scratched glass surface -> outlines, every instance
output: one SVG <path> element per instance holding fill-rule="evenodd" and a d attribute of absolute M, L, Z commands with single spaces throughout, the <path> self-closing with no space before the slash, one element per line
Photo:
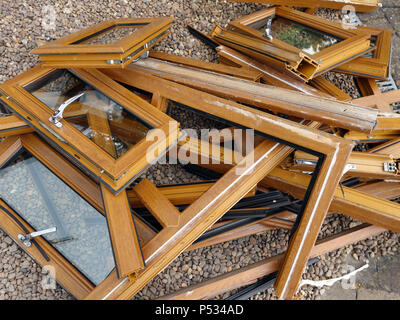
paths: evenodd
<path fill-rule="evenodd" d="M 101 44 L 105 45 L 114 43 L 134 33 L 144 26 L 149 23 L 145 23 L 143 24 L 135 24 L 117 25 L 110 28 L 106 29 L 99 33 L 95 34 L 76 42 L 72 43 L 73 45 L 88 44 Z"/>
<path fill-rule="evenodd" d="M 114 158 L 119 158 L 133 146 L 145 137 L 147 133 L 152 127 L 146 124 L 133 114 L 122 106 L 91 86 L 87 84 L 67 70 L 57 70 L 48 75 L 45 79 L 41 79 L 25 87 L 29 92 L 53 110 L 59 108 L 62 103 L 71 98 L 83 93 L 83 95 L 78 98 L 66 107 L 64 113 L 64 118 L 90 139 Z"/>
<path fill-rule="evenodd" d="M 23 149 L 23 152 L 18 154 L 0 170 L 0 196 L 11 207 L 36 231 L 56 227 L 57 231 L 43 236 L 46 240 L 92 282 L 96 285 L 106 278 L 115 266 L 106 220 L 104 216 L 27 151 Z"/>
<path fill-rule="evenodd" d="M 342 41 L 343 39 L 321 31 L 279 16 L 273 16 L 270 30 L 268 27 L 268 22 L 269 18 L 263 18 L 258 21 L 248 25 L 248 26 L 260 31 L 263 32 L 263 36 L 268 37 L 269 34 L 273 39 L 277 39 L 289 44 L 311 55 L 315 54 L 333 45 Z"/>

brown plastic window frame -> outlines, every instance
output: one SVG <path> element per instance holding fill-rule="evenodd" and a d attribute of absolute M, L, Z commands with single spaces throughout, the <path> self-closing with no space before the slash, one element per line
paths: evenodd
<path fill-rule="evenodd" d="M 200 112 L 219 118 L 241 127 L 252 128 L 265 137 L 283 143 L 276 147 L 283 150 L 279 163 L 292 151 L 292 147 L 301 146 L 319 155 L 321 160 L 312 184 L 312 191 L 307 192 L 308 201 L 289 246 L 286 257 L 277 281 L 277 294 L 282 298 L 291 298 L 295 293 L 305 266 L 331 201 L 337 185 L 342 176 L 347 159 L 354 145 L 350 141 L 313 129 L 315 122 L 310 128 L 228 100 L 166 80 L 155 77 L 133 66 L 130 66 L 116 73 L 109 69 L 108 75 L 118 81 L 149 92 L 156 90 L 161 97 L 180 103 Z M 127 282 L 119 283 L 113 292 L 100 298 L 115 299 L 131 299 L 145 284 L 139 274 L 139 278 L 134 279 L 131 283 Z M 211 188 L 191 206 L 199 203 L 208 204 Z M 169 262 L 159 265 L 159 271 L 167 266 Z M 181 242 L 177 242 L 176 247 L 185 248 Z M 276 138 L 277 133 L 285 139 Z M 214 187 L 219 186 L 218 181 Z"/>
<path fill-rule="evenodd" d="M 146 152 L 150 151 L 153 156 L 150 160 L 157 158 L 160 154 L 162 146 L 168 148 L 179 139 L 179 123 L 130 91 L 114 81 L 97 69 L 69 69 L 72 73 L 124 107 L 150 126 L 162 130 L 166 138 L 156 142 L 142 139 L 119 158 L 115 159 L 105 151 L 71 125 L 68 121 L 62 120 L 63 126 L 59 128 L 48 120 L 53 113 L 52 110 L 26 90 L 24 87 L 56 70 L 52 68 L 43 68 L 39 65 L 16 77 L 0 85 L 1 99 L 10 109 L 53 144 L 57 146 L 71 161 L 78 163 L 85 171 L 89 171 L 93 177 L 101 181 L 117 194 L 139 175 L 141 171 L 151 164 L 146 159 Z"/>
<path fill-rule="evenodd" d="M 400 161 L 391 155 L 379 154 L 380 153 L 359 152 L 353 151 L 350 156 L 347 162 L 349 169 L 343 178 L 350 177 L 362 177 L 370 179 L 400 180 L 399 171 L 387 171 L 384 169 L 385 165 L 391 164 L 397 168 Z M 318 158 L 301 151 L 296 151 L 293 155 L 293 159 L 290 159 L 288 165 L 289 170 L 294 171 L 313 171 Z"/>
<path fill-rule="evenodd" d="M 78 31 L 69 35 L 48 43 L 31 51 L 31 53 L 39 55 L 45 66 L 65 68 L 108 68 L 106 67 L 122 68 L 144 53 L 169 34 L 169 29 L 174 18 L 164 17 L 158 18 L 117 19 L 106 21 Z M 111 44 L 85 44 L 84 40 L 96 38 L 115 27 L 134 25 L 141 26 L 140 29 L 121 39 Z M 82 42 L 82 44 L 73 44 L 78 42 Z"/>
<path fill-rule="evenodd" d="M 369 33 L 360 29 L 343 29 L 340 24 L 315 16 L 286 7 L 272 7 L 251 14 L 230 22 L 227 28 L 236 29 L 248 35 L 273 45 L 276 47 L 293 53 L 302 54 L 309 57 L 318 64 L 318 68 L 314 74 L 310 78 L 310 79 L 337 67 L 351 59 L 354 59 L 372 50 L 370 46 Z M 279 16 L 321 31 L 343 39 L 343 40 L 313 55 L 307 54 L 300 49 L 277 39 L 269 39 L 263 36 L 261 32 L 248 26 L 250 24 L 262 19 L 273 16 L 274 15 Z"/>
<path fill-rule="evenodd" d="M 314 96 L 290 90 L 248 81 L 220 74 L 205 70 L 199 70 L 168 62 L 151 58 L 133 64 L 135 68 L 140 68 L 156 76 L 182 84 L 226 98 L 226 97 L 238 102 L 252 105 L 278 113 L 278 112 L 298 117 L 322 122 L 336 127 L 365 132 L 370 132 L 376 125 L 376 120 L 377 111 L 373 112 L 372 108 L 358 107 L 355 103 L 351 104 L 321 97 Z M 112 69 L 109 73 L 115 73 Z"/>
<path fill-rule="evenodd" d="M 0 144 L 0 168 L 22 148 L 26 149 L 39 161 L 76 192 L 106 218 L 117 271 L 112 272 L 122 277 L 136 272 L 144 267 L 143 259 L 126 192 L 122 192 L 118 195 L 114 195 L 107 189 L 103 187 L 100 193 L 100 185 L 89 178 L 62 156 L 54 150 L 35 134 L 27 134 L 5 138 Z M 16 243 L 42 266 L 50 264 L 55 267 L 57 281 L 75 297 L 81 299 L 90 293 L 95 287 L 88 279 L 41 236 L 34 239 L 38 246 L 24 247 L 18 238 L 18 234 L 23 234 L 35 231 L 20 216 L 0 198 L 0 226 Z M 118 219 L 121 221 L 118 225 L 113 222 Z M 139 226 L 143 229 L 141 223 L 136 219 L 135 223 L 139 222 Z M 105 198 L 104 191 L 108 194 Z M 121 227 L 120 223 L 125 224 Z"/>
<path fill-rule="evenodd" d="M 372 78 L 380 80 L 387 80 L 389 76 L 391 56 L 391 42 L 392 30 L 365 27 L 359 26 L 358 29 L 368 32 L 372 36 L 376 37 L 376 46 L 372 57 L 360 57 L 341 65 L 333 70 L 335 72 L 351 74 L 357 76 Z"/>
<path fill-rule="evenodd" d="M 283 5 L 300 7 L 313 8 L 325 8 L 336 9 L 340 10 L 346 5 L 350 5 L 354 7 L 356 11 L 363 12 L 369 12 L 376 9 L 382 5 L 376 0 L 228 0 L 228 1 L 256 3 L 260 3 L 278 5 Z"/>

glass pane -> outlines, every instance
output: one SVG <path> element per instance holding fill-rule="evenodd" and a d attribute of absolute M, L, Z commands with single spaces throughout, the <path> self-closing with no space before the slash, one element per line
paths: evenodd
<path fill-rule="evenodd" d="M 105 217 L 101 214 L 82 198 L 72 189 L 29 153 L 25 150 L 20 154 L 16 155 L 7 165 L 0 170 L 0 196 L 10 206 L 28 223 L 37 231 L 53 227 L 57 228 L 56 232 L 44 235 L 44 238 L 91 281 L 96 285 L 106 278 L 115 266 L 107 225 Z"/>
<path fill-rule="evenodd" d="M 147 24 L 148 23 L 142 24 L 137 24 L 117 25 L 104 30 L 96 34 L 94 34 L 88 37 L 71 44 L 105 44 L 103 45 L 111 44 L 124 38 L 135 32 Z"/>
<path fill-rule="evenodd" d="M 26 85 L 26 89 L 37 98 L 53 110 L 54 110 L 67 100 L 82 93 L 84 94 L 68 105 L 64 112 L 64 118 L 95 143 L 113 157 L 117 159 L 138 142 L 145 137 L 151 126 L 145 124 L 133 114 L 126 109 L 97 90 L 81 80 L 67 70 L 57 70 L 49 75 L 44 79 L 39 80 L 32 84 Z"/>
<path fill-rule="evenodd" d="M 269 18 L 265 18 L 251 24 L 249 26 L 262 32 L 265 37 L 271 36 L 289 44 L 311 55 L 315 54 L 326 48 L 327 48 L 343 40 L 337 37 L 299 23 L 287 19 L 279 16 L 271 16 L 273 22 L 269 22 Z"/>

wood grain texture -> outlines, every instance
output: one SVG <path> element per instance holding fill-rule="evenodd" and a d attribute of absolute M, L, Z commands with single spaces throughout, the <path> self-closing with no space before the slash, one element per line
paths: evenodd
<path fill-rule="evenodd" d="M 303 118 L 314 120 L 338 127 L 355 130 L 363 132 L 371 132 L 376 124 L 377 112 L 365 107 L 360 107 L 356 105 L 324 98 L 320 97 L 312 96 L 291 90 L 256 83 L 223 75 L 221 75 L 208 71 L 189 69 L 185 67 L 153 59 L 146 59 L 135 64 L 135 68 L 142 68 L 146 71 L 165 79 L 170 80 L 212 93 L 222 97 L 227 97 L 233 100 L 253 105 L 276 112 L 280 112 Z"/>
<path fill-rule="evenodd" d="M 258 262 L 236 270 L 221 275 L 202 282 L 177 291 L 172 294 L 160 297 L 159 300 L 198 300 L 211 299 L 216 296 L 243 286 L 249 285 L 257 281 L 257 279 L 279 270 L 284 258 L 284 253 L 270 258 L 264 259 Z M 374 226 L 362 225 L 343 232 L 337 235 L 318 241 L 312 250 L 310 257 L 316 257 L 326 253 L 378 234 L 386 230 L 382 228 Z"/>
<path fill-rule="evenodd" d="M 144 179 L 132 188 L 135 193 L 143 204 L 151 213 L 164 228 L 179 226 L 179 222 L 181 214 L 175 207 L 157 188 L 149 179 Z"/>
<path fill-rule="evenodd" d="M 128 201 L 127 196 L 125 192 L 115 195 L 106 187 L 102 185 L 101 190 L 105 208 L 107 215 L 107 222 L 113 248 L 114 256 L 118 271 L 119 277 L 125 277 L 144 268 L 144 263 L 132 215 Z"/>

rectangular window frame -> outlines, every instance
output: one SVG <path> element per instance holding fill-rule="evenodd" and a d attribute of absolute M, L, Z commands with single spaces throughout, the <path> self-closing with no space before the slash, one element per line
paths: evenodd
<path fill-rule="evenodd" d="M 116 267 L 110 274 L 114 273 L 119 277 L 129 276 L 145 267 L 134 222 L 139 231 L 143 231 L 143 226 L 137 219 L 133 220 L 126 192 L 122 192 L 118 195 L 114 195 L 107 189 L 90 179 L 66 159 L 54 150 L 35 134 L 22 135 L 9 137 L 0 143 L 0 168 L 22 148 L 25 149 L 76 192 L 100 213 L 106 217 Z M 76 298 L 82 299 L 97 287 L 90 281 L 61 254 L 42 237 L 37 237 L 32 241 L 38 244 L 30 247 L 23 246 L 17 235 L 36 231 L 16 212 L 0 198 L 0 225 L 7 234 L 27 253 L 42 266 L 51 265 L 55 268 L 57 281 Z M 119 228 L 119 234 L 116 234 L 113 222 L 116 218 L 121 219 L 126 225 L 123 229 Z M 109 196 L 104 197 L 104 188 Z M 111 208 L 118 208 L 117 212 Z M 99 191 L 101 187 L 103 194 Z"/>
<path fill-rule="evenodd" d="M 288 251 L 277 282 L 277 294 L 282 298 L 291 298 L 295 293 L 305 266 L 331 201 L 337 185 L 343 174 L 344 168 L 353 146 L 352 142 L 314 129 L 317 124 L 310 124 L 310 128 L 228 100 L 166 80 L 155 77 L 130 65 L 129 67 L 117 73 L 112 72 L 108 73 L 113 79 L 149 92 L 158 91 L 159 95 L 165 98 L 187 106 L 197 111 L 230 123 L 243 128 L 252 128 L 264 137 L 280 143 L 279 149 L 281 153 L 279 160 L 276 165 L 285 159 L 286 155 L 292 151 L 292 147 L 309 150 L 321 158 L 312 182 L 306 194 L 308 201 L 300 218 L 296 225 L 296 230 L 292 237 Z M 110 294 L 102 296 L 93 295 L 89 298 L 112 299 L 131 299 L 146 283 L 147 272 L 151 272 L 146 269 L 144 274 L 140 274 L 130 282 L 126 281 L 120 282 Z M 199 203 L 208 203 L 209 192 L 205 192 L 192 206 Z M 178 240 L 174 249 L 176 257 L 184 246 Z M 168 261 L 157 263 L 160 271 L 168 265 Z M 277 132 L 285 139 L 275 137 Z M 203 232 L 212 224 L 206 226 Z M 269 161 L 275 161 L 275 157 Z M 171 258 L 174 253 L 170 252 Z"/>
<path fill-rule="evenodd" d="M 40 65 L 0 85 L 0 90 L 3 94 L 2 100 L 9 108 L 67 156 L 72 161 L 79 164 L 85 171 L 89 171 L 93 177 L 101 181 L 117 194 L 133 181 L 150 164 L 151 160 L 159 156 L 162 148 L 167 149 L 180 138 L 179 123 L 165 114 L 149 103 L 142 99 L 108 77 L 97 69 L 73 69 L 69 70 L 75 75 L 124 107 L 150 126 L 162 130 L 166 138 L 156 142 L 142 139 L 119 158 L 115 159 L 105 151 L 71 125 L 68 121 L 62 120 L 63 126 L 59 128 L 48 120 L 54 111 L 28 92 L 24 87 L 54 71 L 54 68 L 44 68 Z M 148 159 L 146 152 L 152 148 L 156 151 L 151 153 L 152 157 Z"/>
<path fill-rule="evenodd" d="M 387 80 L 390 75 L 391 49 L 391 43 L 392 31 L 390 30 L 374 28 L 359 26 L 358 29 L 368 32 L 372 36 L 376 37 L 376 48 L 373 52 L 372 57 L 360 57 L 341 65 L 333 70 L 334 72 L 345 73 L 357 76 L 366 77 L 381 80 Z"/>
<path fill-rule="evenodd" d="M 382 5 L 377 0 L 227 0 L 230 1 L 241 2 L 262 3 L 276 5 L 281 5 L 301 7 L 310 8 L 327 8 L 340 10 L 346 5 L 350 5 L 354 7 L 356 11 L 363 12 L 369 12 L 376 9 Z"/>
<path fill-rule="evenodd" d="M 88 27 L 56 40 L 43 45 L 31 51 L 32 54 L 37 54 L 47 67 L 74 68 L 122 68 L 130 63 L 144 53 L 169 34 L 171 25 L 174 18 L 164 17 L 158 18 L 117 19 L 107 21 Z M 72 44 L 77 42 L 81 42 L 89 38 L 95 37 L 116 26 L 130 25 L 144 25 L 137 31 L 111 44 Z"/>
<path fill-rule="evenodd" d="M 318 67 L 312 78 L 322 74 L 352 59 L 354 59 L 372 50 L 370 46 L 369 33 L 360 29 L 344 29 L 340 24 L 315 16 L 286 7 L 272 7 L 251 14 L 230 22 L 228 26 L 230 30 L 238 30 L 243 33 L 272 45 L 279 49 L 298 54 L 302 54 L 311 58 L 314 62 L 318 63 Z M 261 32 L 250 27 L 248 25 L 261 19 L 275 16 L 273 15 L 282 17 L 321 31 L 343 39 L 342 41 L 322 50 L 316 54 L 310 55 L 295 47 L 277 39 L 269 39 L 263 36 Z"/>

